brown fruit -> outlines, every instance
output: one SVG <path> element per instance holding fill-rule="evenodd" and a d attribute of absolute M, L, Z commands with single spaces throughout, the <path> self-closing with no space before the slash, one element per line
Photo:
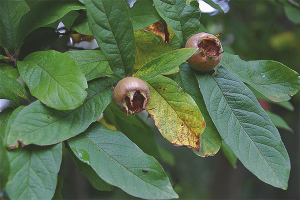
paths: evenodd
<path fill-rule="evenodd" d="M 191 67 L 192 66 L 195 69 L 201 72 L 207 72 L 215 68 L 221 60 L 223 51 L 221 43 L 217 37 L 211 34 L 205 32 L 201 32 L 189 38 L 185 46 L 187 48 L 198 48 L 198 49 L 187 61 Z"/>
<path fill-rule="evenodd" d="M 138 78 L 134 77 L 126 77 L 117 83 L 116 87 L 114 88 L 113 95 L 113 99 L 115 103 L 119 108 L 121 111 L 132 114 L 133 115 L 140 112 L 145 109 L 145 107 L 148 102 L 150 98 L 150 92 L 148 87 L 146 83 L 142 80 Z"/>

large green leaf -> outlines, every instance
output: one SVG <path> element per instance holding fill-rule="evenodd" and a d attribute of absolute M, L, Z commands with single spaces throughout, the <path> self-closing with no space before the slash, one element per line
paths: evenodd
<path fill-rule="evenodd" d="M 195 150 L 199 152 L 200 146 L 200 136 L 204 130 L 205 126 L 205 122 L 201 113 L 197 105 L 191 96 L 183 92 L 181 92 L 181 88 L 172 80 L 163 76 L 158 76 L 148 81 L 151 95 L 150 101 L 147 103 L 146 109 L 153 119 L 155 124 L 162 135 L 164 137 L 170 142 L 176 146 L 186 146 Z"/>
<path fill-rule="evenodd" d="M 16 80 L 12 78 L 11 78 L 5 74 L 0 69 L 0 99 L 7 99 L 11 100 L 17 105 L 19 105 L 18 99 L 16 98 L 16 94 L 17 95 L 29 101 L 29 98 L 25 88 L 24 89 L 23 85 Z"/>
<path fill-rule="evenodd" d="M 290 162 L 288 154 L 277 130 L 266 113 L 261 107 L 251 90 L 240 80 L 236 77 L 227 69 L 222 66 L 218 70 L 217 75 L 213 76 L 206 74 L 196 74 L 207 109 L 215 125 L 224 141 L 228 144 L 234 153 L 244 165 L 247 168 L 261 180 L 276 187 L 286 189 L 290 170 Z"/>
<path fill-rule="evenodd" d="M 150 0 L 145 0 L 143 1 L 136 1 L 133 7 L 129 9 L 129 12 L 130 16 L 133 26 L 134 30 L 142 29 L 160 20 L 161 19 L 155 8 L 151 5 L 154 3 Z"/>
<path fill-rule="evenodd" d="M 75 61 L 76 65 L 78 65 L 84 74 L 88 82 L 89 81 L 93 79 L 111 74 L 113 74 L 112 70 L 111 70 L 108 62 L 102 51 L 98 50 L 84 50 L 82 51 L 72 51 L 66 52 L 67 55 Z"/>
<path fill-rule="evenodd" d="M 199 152 L 195 151 L 196 154 L 202 157 L 212 156 L 216 154 L 219 150 L 221 146 L 222 142 L 221 143 L 222 140 L 211 118 L 210 117 L 205 105 L 202 95 L 199 88 L 199 85 L 195 76 L 195 72 L 194 71 L 187 63 L 183 63 L 180 67 L 179 75 L 180 85 L 183 89 L 183 91 L 190 95 L 194 100 L 197 104 L 205 120 L 206 126 L 204 132 L 201 134 L 200 139 L 200 150 Z"/>
<path fill-rule="evenodd" d="M 159 157 L 158 149 L 156 143 L 154 139 L 154 133 L 152 127 L 151 127 L 147 124 L 137 115 L 128 115 L 124 112 L 120 111 L 120 109 L 113 103 L 115 102 L 111 102 L 111 104 L 105 109 L 104 113 L 104 117 L 108 119 L 116 128 L 124 134 L 133 142 L 138 145 L 139 148 L 144 152 L 155 157 Z"/>
<path fill-rule="evenodd" d="M 48 106 L 60 110 L 71 110 L 81 106 L 87 95 L 85 90 L 87 87 L 87 82 L 85 76 L 75 62 L 65 54 L 50 50 L 51 51 L 35 52 L 29 55 L 22 61 L 18 61 L 17 63 L 20 74 L 30 90 L 32 95 L 37 97 L 42 102 Z"/>
<path fill-rule="evenodd" d="M 248 61 L 248 62 L 241 60 L 238 56 L 229 54 L 230 53 L 224 53 L 221 62 L 221 64 L 225 66 L 232 72 L 242 80 L 250 85 L 259 92 L 271 100 L 277 102 L 289 100 L 292 96 L 298 92 L 300 88 L 300 79 L 299 74 L 291 69 L 280 63 L 275 61 L 268 60 Z"/>
<path fill-rule="evenodd" d="M 200 26 L 200 21 L 199 23 L 200 16 L 200 12 L 199 7 L 197 2 L 191 2 L 190 5 L 186 5 L 186 2 L 182 0 L 154 0 L 154 4 L 156 9 L 160 15 L 172 29 L 177 37 L 178 37 L 180 41 L 181 47 L 184 47 L 187 40 L 193 35 L 199 32 Z"/>
<path fill-rule="evenodd" d="M 57 182 L 57 174 L 60 168 L 62 157 L 62 144 L 60 143 L 53 146 L 48 146 L 44 147 L 31 145 L 26 147 L 14 150 L 9 151 L 8 155 L 10 163 L 11 172 L 9 178 L 6 188 L 7 193 L 10 199 L 21 199 L 19 200 L 28 199 L 51 199 L 54 194 Z"/>
<path fill-rule="evenodd" d="M 1 0 L 0 3 L 0 14 L 2 22 L 4 27 L 1 27 L 1 36 L 0 41 L 1 39 L 2 46 L 5 46 L 8 50 L 10 54 L 14 55 L 17 49 L 18 49 L 17 34 L 17 30 L 20 23 L 21 17 L 29 11 L 29 7 L 28 6 L 24 0 L 15 1 L 7 0 Z"/>
<path fill-rule="evenodd" d="M 118 76 L 123 77 L 130 75 L 135 61 L 134 54 L 135 56 L 135 45 L 134 34 L 132 24 L 125 1 L 115 0 L 84 0 L 87 11 L 88 20 L 94 36 L 100 48 L 106 57 L 109 63 L 111 68 Z"/>
<path fill-rule="evenodd" d="M 158 75 L 168 72 L 178 66 L 182 63 L 186 61 L 189 57 L 195 53 L 197 49 L 195 48 L 181 48 L 183 49 L 176 50 L 165 54 L 157 58 L 152 60 L 145 65 L 132 76 L 145 80 L 149 80 L 153 78 Z"/>
<path fill-rule="evenodd" d="M 112 99 L 112 88 L 111 86 L 114 82 L 114 80 L 107 78 L 100 78 L 89 82 L 88 96 L 82 106 L 72 111 L 61 111 L 50 108 L 46 106 L 39 101 L 36 101 L 26 107 L 15 117 L 10 129 L 7 141 L 7 147 L 12 148 L 18 147 L 18 141 L 25 145 L 32 144 L 45 145 L 54 144 L 63 141 L 80 133 L 87 129 L 90 124 L 98 119 L 100 115 Z"/>
<path fill-rule="evenodd" d="M 84 133 L 67 141 L 77 157 L 82 161 L 90 165 L 103 180 L 110 184 L 120 188 L 131 195 L 147 199 L 165 199 L 178 198 L 177 194 L 174 192 L 167 176 L 158 162 L 153 157 L 146 154 L 141 150 L 123 134 L 121 132 L 108 129 L 103 124 L 96 122 L 89 127 Z"/>

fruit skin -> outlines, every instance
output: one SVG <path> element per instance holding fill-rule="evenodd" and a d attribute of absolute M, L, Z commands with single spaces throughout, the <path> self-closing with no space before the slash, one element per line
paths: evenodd
<path fill-rule="evenodd" d="M 210 71 L 216 67 L 221 60 L 223 51 L 221 43 L 217 37 L 211 34 L 205 32 L 201 32 L 190 37 L 186 43 L 185 48 L 198 48 L 198 49 L 187 61 L 191 67 L 201 72 L 206 72 Z"/>
<path fill-rule="evenodd" d="M 142 80 L 138 78 L 134 77 L 126 77 L 119 81 L 113 91 L 113 99 L 115 103 L 119 108 L 121 111 L 132 114 L 133 115 L 140 112 L 145 109 L 145 107 L 148 102 L 150 98 L 150 92 L 148 87 L 146 83 Z"/>

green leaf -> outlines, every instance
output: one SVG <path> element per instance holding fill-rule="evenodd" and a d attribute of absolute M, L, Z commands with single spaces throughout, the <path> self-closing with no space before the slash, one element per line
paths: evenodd
<path fill-rule="evenodd" d="M 186 5 L 186 2 L 181 0 L 154 0 L 154 3 L 155 7 L 160 15 L 172 29 L 177 37 L 178 37 L 180 41 L 181 47 L 184 47 L 187 40 L 193 35 L 199 32 L 200 26 L 200 21 L 199 23 L 200 16 L 200 12 L 199 7 L 197 2 L 191 2 L 190 5 Z"/>
<path fill-rule="evenodd" d="M 15 80 L 20 76 L 17 68 L 14 67 L 9 65 L 6 63 L 0 63 L 0 70 L 9 77 Z"/>
<path fill-rule="evenodd" d="M 237 158 L 228 145 L 223 141 L 222 142 L 222 148 L 221 148 L 225 156 L 228 160 L 234 169 L 235 168 L 237 167 L 236 164 L 236 163 L 238 159 Z"/>
<path fill-rule="evenodd" d="M 284 8 L 285 13 L 288 19 L 292 22 L 296 24 L 300 24 L 300 13 L 299 8 L 294 7 L 290 5 L 285 5 Z"/>
<path fill-rule="evenodd" d="M 161 19 L 153 5 L 152 7 L 153 2 L 149 0 L 145 0 L 143 1 L 136 1 L 132 8 L 129 9 L 129 12 L 130 16 L 133 26 L 134 30 L 142 29 L 160 20 Z"/>
<path fill-rule="evenodd" d="M 82 106 L 72 111 L 61 111 L 50 108 L 46 106 L 39 101 L 36 101 L 24 108 L 15 118 L 10 130 L 7 141 L 7 147 L 12 148 L 17 148 L 19 140 L 24 145 L 31 144 L 46 145 L 58 143 L 76 135 L 86 130 L 89 125 L 100 117 L 100 115 L 112 99 L 112 88 L 111 86 L 114 82 L 114 80 L 107 78 L 101 78 L 93 81 L 89 82 L 88 96 Z"/>
<path fill-rule="evenodd" d="M 76 65 L 80 67 L 80 68 L 84 74 L 87 80 L 88 81 L 89 81 L 96 78 L 106 76 L 114 73 L 111 70 L 108 62 L 102 51 L 98 50 L 83 50 L 81 51 L 72 51 L 66 52 L 67 55 L 74 60 Z"/>
<path fill-rule="evenodd" d="M 104 117 L 110 121 L 116 128 L 124 134 L 133 142 L 144 152 L 149 155 L 151 155 L 158 158 L 159 154 L 158 149 L 156 143 L 154 139 L 154 133 L 152 128 L 146 123 L 137 115 L 129 115 L 119 110 L 121 109 L 117 108 L 113 101 L 105 110 L 104 113 Z"/>
<path fill-rule="evenodd" d="M 54 22 L 58 20 L 68 13 L 73 10 L 78 10 L 86 8 L 79 2 L 74 0 L 61 0 L 54 3 L 51 1 L 40 1 L 31 6 L 30 10 L 27 14 L 23 16 L 20 22 L 20 26 L 18 28 L 18 32 L 17 36 L 19 45 L 20 43 L 21 45 L 24 39 L 29 33 L 38 28 L 41 27 L 45 26 Z"/>
<path fill-rule="evenodd" d="M 195 72 L 194 71 L 187 63 L 184 63 L 180 65 L 179 77 L 181 83 L 180 85 L 183 89 L 183 91 L 190 95 L 194 100 L 199 108 L 204 118 L 206 125 L 204 132 L 201 134 L 200 139 L 200 150 L 199 152 L 195 151 L 194 152 L 198 155 L 202 157 L 213 156 L 218 152 L 220 148 L 222 143 L 221 142 L 222 140 L 211 118 L 210 117 L 205 105 L 202 95 L 199 88 L 199 85 L 195 76 Z"/>
<path fill-rule="evenodd" d="M 75 156 L 74 152 L 76 152 L 76 155 L 84 155 L 83 151 L 82 150 L 78 153 L 76 149 L 73 149 L 69 151 L 71 155 L 71 156 L 75 163 L 79 171 L 82 172 L 92 185 L 94 188 L 100 191 L 111 191 L 115 188 L 113 186 L 107 183 L 102 179 L 101 179 L 91 166 L 85 163 L 85 161 L 81 161 L 80 159 Z"/>
<path fill-rule="evenodd" d="M 53 200 L 62 200 L 61 190 L 63 186 L 63 177 L 58 175 L 56 188 L 55 191 L 54 195 L 52 199 Z"/>
<path fill-rule="evenodd" d="M 168 72 L 178 66 L 182 63 L 186 61 L 189 57 L 195 53 L 197 49 L 195 48 L 181 48 L 183 49 L 176 50 L 165 54 L 157 58 L 152 60 L 135 73 L 133 76 L 144 80 L 146 81 L 151 79 L 161 74 Z"/>
<path fill-rule="evenodd" d="M 32 145 L 27 147 L 9 151 L 8 155 L 10 163 L 11 171 L 8 182 L 6 188 L 7 193 L 10 199 L 51 199 L 54 194 L 57 182 L 57 174 L 60 168 L 62 157 L 62 144 L 60 143 L 53 146 L 47 146 L 45 147 Z"/>
<path fill-rule="evenodd" d="M 109 62 L 111 68 L 118 76 L 123 77 L 130 75 L 135 61 L 134 55 L 136 50 L 135 47 L 134 33 L 127 6 L 125 1 L 113 0 L 108 1 L 104 0 L 84 0 L 87 11 L 88 20 L 93 32 L 93 34 L 100 48 Z"/>
<path fill-rule="evenodd" d="M 87 14 L 86 12 L 82 12 L 76 19 L 74 22 L 73 27 L 72 26 L 73 30 L 74 30 L 81 34 L 88 35 L 93 35 L 90 25 L 88 23 Z"/>
<path fill-rule="evenodd" d="M 236 77 L 227 69 L 222 66 L 218 69 L 218 73 L 213 77 L 207 74 L 196 74 L 207 109 L 212 119 L 222 138 L 230 147 L 234 153 L 244 165 L 248 169 L 261 180 L 275 187 L 286 189 L 290 171 L 290 162 L 289 157 L 279 135 L 278 131 L 260 105 L 250 89 L 246 87 L 241 80 Z"/>
<path fill-rule="evenodd" d="M 5 35 L 5 38 L 1 37 L 2 45 L 6 47 L 11 55 L 15 54 L 15 53 L 18 48 L 17 35 L 17 30 L 21 20 L 22 16 L 26 14 L 29 10 L 28 6 L 24 0 L 15 1 L 7 0 L 1 0 L 0 3 L 0 14 L 2 21 L 3 25 L 5 29 L 1 29 L 1 33 L 2 31 L 1 36 Z"/>
<path fill-rule="evenodd" d="M 273 122 L 276 127 L 281 128 L 282 128 L 289 131 L 293 133 L 293 131 L 289 126 L 284 120 L 283 118 L 278 115 L 273 113 L 269 111 L 266 111 L 266 112 L 270 118 L 272 122 Z"/>
<path fill-rule="evenodd" d="M 299 74 L 291 69 L 280 63 L 275 61 L 266 60 L 250 61 L 247 62 L 242 60 L 237 56 L 226 53 L 224 53 L 221 62 L 221 64 L 225 66 L 232 72 L 242 80 L 250 85 L 259 92 L 271 100 L 277 102 L 289 100 L 292 96 L 298 92 L 300 88 L 300 79 Z"/>
<path fill-rule="evenodd" d="M 205 126 L 205 122 L 201 113 L 197 105 L 191 96 L 183 92 L 181 92 L 181 88 L 172 80 L 163 76 L 158 76 L 148 81 L 151 97 L 146 107 L 146 109 L 153 119 L 155 124 L 162 135 L 164 137 L 170 142 L 176 146 L 186 146 L 195 150 L 199 152 L 200 144 L 200 136 L 204 130 Z"/>
<path fill-rule="evenodd" d="M 56 51 L 50 50 L 51 51 L 35 52 L 29 55 L 22 61 L 18 61 L 17 64 L 20 75 L 30 90 L 33 96 L 35 96 L 42 102 L 48 106 L 60 110 L 71 110 L 81 106 L 87 95 L 85 90 L 87 87 L 87 82 L 85 76 L 72 59 L 71 59 L 65 54 Z"/>
<path fill-rule="evenodd" d="M 16 80 L 12 78 L 11 78 L 5 74 L 0 70 L 0 99 L 7 99 L 11 100 L 17 105 L 19 105 L 19 103 L 15 95 L 15 94 L 29 101 L 29 98 L 27 92 L 21 83 L 20 83 Z"/>
<path fill-rule="evenodd" d="M 90 165 L 103 180 L 110 184 L 120 188 L 131 195 L 142 198 L 149 199 L 165 199 L 178 198 L 178 195 L 174 192 L 167 176 L 158 162 L 153 157 L 146 154 L 141 150 L 123 134 L 121 132 L 108 129 L 103 124 L 96 122 L 89 127 L 84 133 L 72 139 L 68 140 L 69 145 L 79 159 L 84 162 Z"/>

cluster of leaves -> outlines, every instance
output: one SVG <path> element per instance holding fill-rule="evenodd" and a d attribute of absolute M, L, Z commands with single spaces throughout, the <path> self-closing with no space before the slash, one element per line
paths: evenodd
<path fill-rule="evenodd" d="M 185 61 L 197 50 L 182 48 L 190 36 L 206 29 L 199 22 L 200 14 L 197 2 L 193 1 L 171 0 L 137 1 L 131 9 L 124 1 L 115 0 L 53 1 L 19 1 L 1 0 L 0 10 L 1 22 L 1 60 L 6 61 L 0 63 L 0 98 L 12 100 L 12 107 L 1 112 L 0 129 L 0 198 L 5 193 L 12 199 L 48 199 L 61 197 L 62 178 L 57 175 L 60 168 L 63 146 L 68 149 L 78 168 L 97 190 L 111 191 L 115 185 L 133 196 L 149 199 L 169 199 L 178 197 L 162 167 L 155 158 L 159 157 L 158 149 L 153 137 L 153 129 L 137 115 L 128 116 L 117 109 L 112 100 L 112 88 L 120 79 L 131 75 L 146 81 L 150 89 L 151 97 L 146 109 L 163 137 L 175 145 L 190 147 L 198 156 L 205 157 L 216 154 L 222 146 L 232 163 L 238 158 L 250 171 L 263 181 L 276 187 L 286 189 L 290 170 L 289 157 L 277 129 L 266 112 L 261 107 L 255 94 L 260 95 L 273 102 L 287 102 L 300 88 L 300 81 L 297 73 L 280 63 L 274 61 L 264 60 L 245 62 L 235 55 L 224 53 L 222 61 L 212 73 L 196 73 Z M 59 37 L 54 28 L 62 20 L 70 31 L 94 36 L 101 50 L 84 50 L 61 53 L 53 50 L 41 51 Z M 158 21 L 164 22 L 164 40 L 144 28 Z M 98 122 L 101 112 L 110 125 Z"/>

